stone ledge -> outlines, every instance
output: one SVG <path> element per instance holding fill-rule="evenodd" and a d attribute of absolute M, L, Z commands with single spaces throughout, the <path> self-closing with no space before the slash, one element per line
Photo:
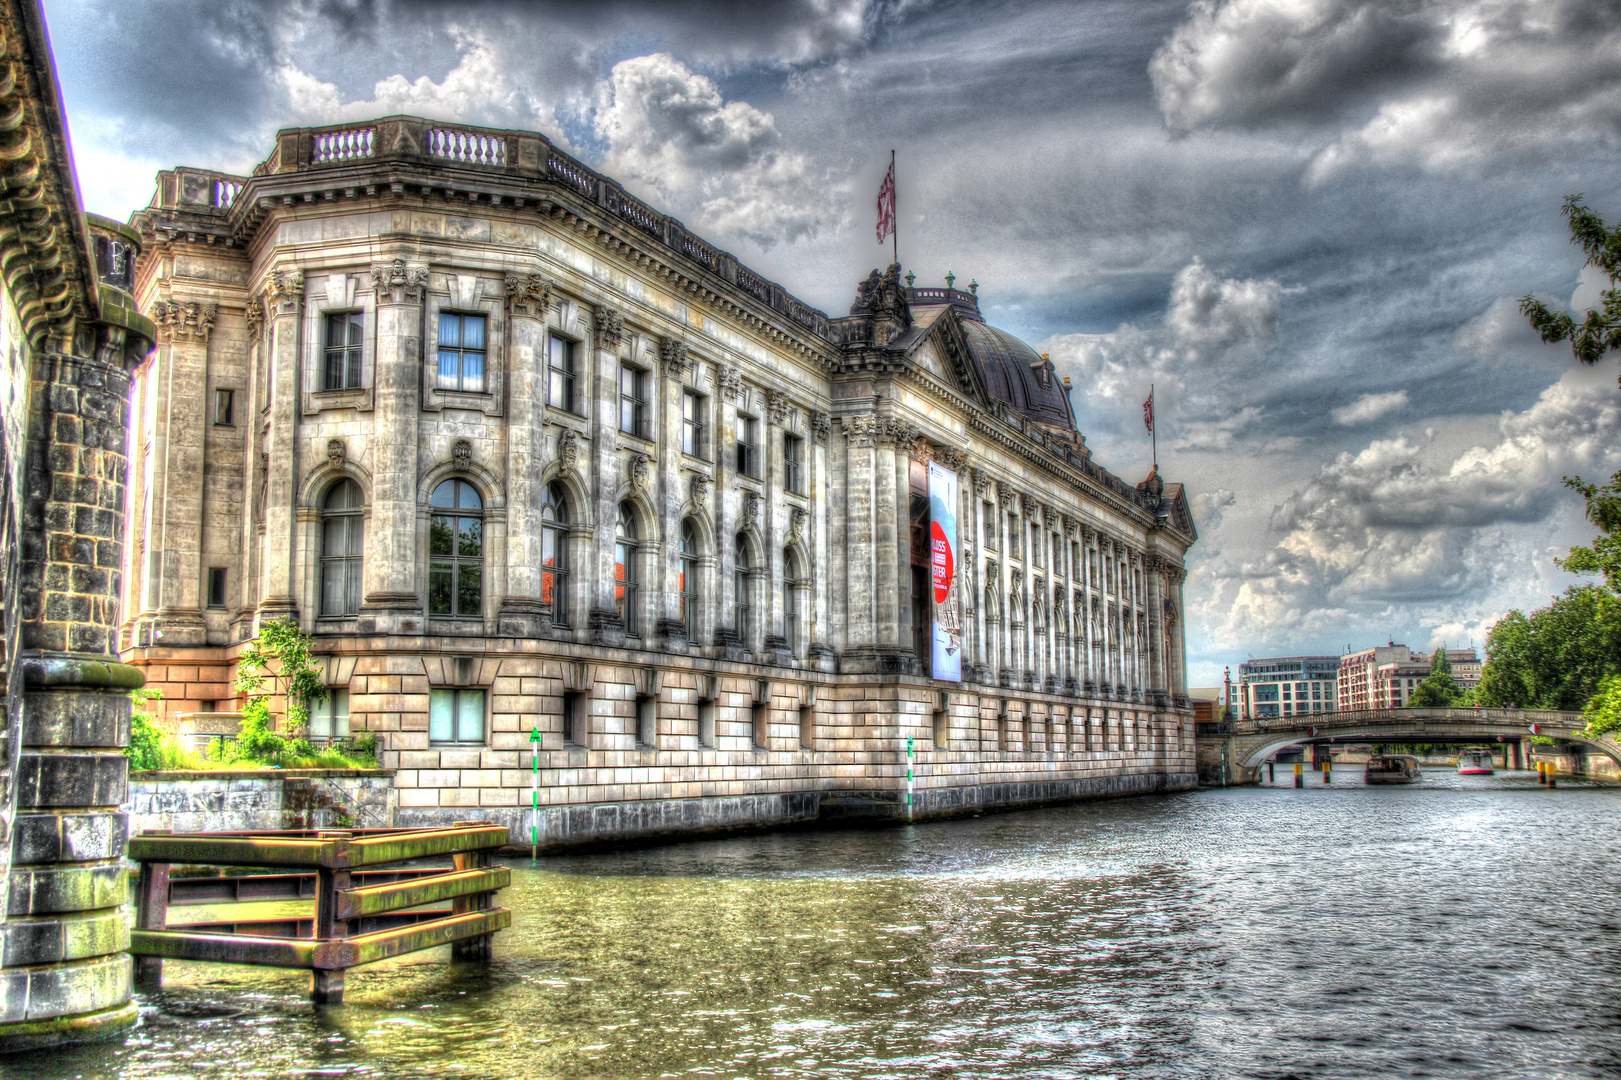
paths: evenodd
<path fill-rule="evenodd" d="M 133 771 L 128 774 L 131 782 L 223 780 L 272 780 L 286 778 L 392 778 L 397 770 L 390 769 L 358 769 L 305 769 L 209 770 Z"/>

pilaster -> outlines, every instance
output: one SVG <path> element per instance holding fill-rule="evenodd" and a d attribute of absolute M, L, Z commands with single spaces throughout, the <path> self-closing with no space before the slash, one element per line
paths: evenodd
<path fill-rule="evenodd" d="M 423 311 L 429 268 L 409 265 L 400 258 L 371 267 L 376 315 L 372 449 L 373 486 L 364 573 L 366 588 L 359 612 L 359 632 L 366 634 L 416 634 L 424 631 L 422 584 L 418 578 L 418 433 L 423 375 Z"/>
<path fill-rule="evenodd" d="M 304 278 L 301 270 L 280 269 L 269 272 L 265 289 L 270 318 L 269 390 L 270 394 L 270 418 L 263 444 L 264 496 L 264 569 L 259 616 L 260 621 L 298 618 L 293 561 L 296 525 L 294 508 L 299 471 L 297 430 L 300 388 L 301 323 L 304 306 Z M 388 564 L 387 557 L 367 559 L 368 565 Z"/>
<path fill-rule="evenodd" d="M 507 585 L 496 618 L 499 636 L 524 638 L 541 637 L 546 619 L 541 597 L 539 508 L 542 500 L 540 481 L 544 451 L 544 413 L 546 366 L 546 322 L 553 282 L 540 274 L 506 274 L 507 405 L 508 414 L 506 470 L 507 505 L 506 554 Z"/>

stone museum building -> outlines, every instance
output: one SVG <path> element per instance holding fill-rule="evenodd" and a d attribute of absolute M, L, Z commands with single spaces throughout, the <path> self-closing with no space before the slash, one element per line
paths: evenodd
<path fill-rule="evenodd" d="M 1196 533 L 1182 488 L 1153 475 L 1133 486 L 1099 467 L 1076 425 L 1070 387 L 1044 355 L 982 319 L 976 288 L 924 287 L 894 264 L 857 285 L 849 314 L 826 316 L 531 132 L 480 129 L 400 116 L 335 127 L 285 130 L 250 177 L 184 167 L 161 173 L 152 205 L 131 218 L 141 244 L 134 289 L 159 338 L 134 387 L 122 656 L 164 694 L 169 723 L 234 710 L 234 658 L 262 621 L 293 618 L 314 638 L 332 693 L 310 725 L 316 739 L 374 731 L 398 789 L 400 826 L 489 817 L 528 837 L 531 747 L 539 748 L 541 843 L 553 844 L 824 818 L 904 815 L 910 767 L 917 816 L 1091 795 L 1184 788 L 1194 784 L 1193 726 L 1185 685 L 1182 567 Z M 930 463 L 957 477 L 955 586 L 947 604 L 931 588 Z M 933 678 L 933 623 L 948 624 L 961 680 Z"/>

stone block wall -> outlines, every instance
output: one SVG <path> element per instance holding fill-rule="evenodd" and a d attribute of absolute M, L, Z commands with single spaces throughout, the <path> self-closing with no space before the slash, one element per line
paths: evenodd
<path fill-rule="evenodd" d="M 386 770 L 226 770 L 133 773 L 126 807 L 132 836 L 155 829 L 173 832 L 393 827 L 396 803 L 392 774 Z"/>

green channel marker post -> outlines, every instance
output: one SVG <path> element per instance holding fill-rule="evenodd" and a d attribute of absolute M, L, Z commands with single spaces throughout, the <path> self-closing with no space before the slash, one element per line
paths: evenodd
<path fill-rule="evenodd" d="M 534 727 L 530 736 L 532 765 L 531 788 L 532 803 L 531 812 L 531 860 L 533 864 L 536 860 L 538 855 L 538 753 L 542 738 L 539 729 Z"/>
<path fill-rule="evenodd" d="M 913 818 L 913 805 L 914 799 L 913 795 L 914 775 L 913 764 L 914 756 L 914 739 L 911 735 L 906 737 L 907 764 L 907 770 L 906 774 L 907 786 L 906 804 L 908 821 Z"/>

